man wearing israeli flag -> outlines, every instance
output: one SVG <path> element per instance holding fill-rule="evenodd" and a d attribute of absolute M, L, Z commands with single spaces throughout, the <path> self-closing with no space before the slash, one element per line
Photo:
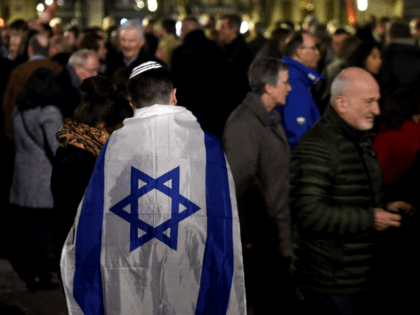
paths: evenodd
<path fill-rule="evenodd" d="M 99 155 L 93 173 L 78 211 L 74 227 L 70 232 L 62 252 L 61 269 L 69 314 L 238 314 L 246 314 L 242 252 L 234 184 L 230 169 L 220 143 L 215 136 L 203 132 L 196 118 L 186 108 L 175 106 L 176 100 L 171 73 L 155 62 L 148 62 L 134 68 L 127 86 L 132 99 L 131 104 L 135 110 L 133 118 L 126 119 L 122 128 L 112 134 Z"/>

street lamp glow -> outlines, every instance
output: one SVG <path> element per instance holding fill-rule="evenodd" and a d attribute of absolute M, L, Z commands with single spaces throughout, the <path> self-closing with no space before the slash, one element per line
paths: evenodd
<path fill-rule="evenodd" d="M 179 38 L 181 36 L 182 24 L 182 22 L 181 21 L 177 21 L 175 26 L 176 28 L 176 34 Z"/>
<path fill-rule="evenodd" d="M 36 8 L 38 9 L 36 10 L 40 12 L 44 11 L 44 5 L 41 3 L 39 3 Z"/>
<path fill-rule="evenodd" d="M 247 22 L 245 21 L 244 20 L 241 24 L 240 29 L 240 33 L 243 34 L 247 32 L 249 28 L 249 26 Z"/>
<path fill-rule="evenodd" d="M 53 4 L 53 0 L 45 0 L 45 4 L 48 5 L 49 5 Z"/>
<path fill-rule="evenodd" d="M 368 0 L 358 0 L 357 3 L 359 12 L 360 11 L 365 11 L 367 9 L 368 5 Z"/>
<path fill-rule="evenodd" d="M 148 10 L 152 12 L 155 12 L 157 9 L 158 5 L 156 0 L 148 0 Z"/>

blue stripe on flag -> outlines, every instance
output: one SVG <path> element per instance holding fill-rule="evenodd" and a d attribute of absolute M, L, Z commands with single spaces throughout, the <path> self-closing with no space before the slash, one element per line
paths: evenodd
<path fill-rule="evenodd" d="M 105 155 L 108 142 L 106 142 L 101 151 L 97 159 L 96 164 L 85 193 L 78 224 L 76 238 L 76 251 L 74 280 L 73 295 L 85 315 L 99 315 L 104 314 L 102 283 L 100 263 L 101 255 L 101 248 L 102 232 L 104 209 L 104 177 Z"/>
<path fill-rule="evenodd" d="M 232 209 L 230 195 L 228 175 L 225 157 L 221 144 L 217 137 L 209 133 L 205 133 L 206 159 L 206 195 L 207 217 L 207 237 L 202 269 L 200 289 L 197 304 L 196 314 L 226 314 L 228 306 L 232 284 L 234 260 L 233 246 Z"/>

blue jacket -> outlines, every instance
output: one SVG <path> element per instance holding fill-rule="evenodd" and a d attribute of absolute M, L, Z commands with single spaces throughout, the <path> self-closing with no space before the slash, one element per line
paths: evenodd
<path fill-rule="evenodd" d="M 323 78 L 319 73 L 288 57 L 284 57 L 282 60 L 287 63 L 289 70 L 289 80 L 292 88 L 287 97 L 285 105 L 276 107 L 281 116 L 281 122 L 286 133 L 290 146 L 292 150 L 306 131 L 310 129 L 313 125 L 320 117 L 320 113 L 316 104 L 311 94 L 311 87 L 316 83 Z"/>

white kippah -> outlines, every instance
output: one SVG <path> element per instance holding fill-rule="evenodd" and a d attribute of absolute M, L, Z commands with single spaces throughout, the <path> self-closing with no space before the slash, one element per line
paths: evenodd
<path fill-rule="evenodd" d="M 146 62 L 134 68 L 131 74 L 129 79 L 133 78 L 134 77 L 139 74 L 149 70 L 154 69 L 160 68 L 162 67 L 159 63 L 151 61 L 147 62 Z"/>

